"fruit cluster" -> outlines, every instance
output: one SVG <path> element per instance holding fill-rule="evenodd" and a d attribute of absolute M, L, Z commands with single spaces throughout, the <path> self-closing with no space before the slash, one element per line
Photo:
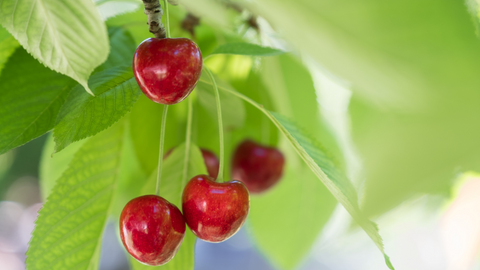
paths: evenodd
<path fill-rule="evenodd" d="M 249 192 L 258 194 L 267 190 L 277 183 L 281 177 L 285 158 L 277 149 L 260 145 L 250 140 L 245 140 L 235 150 L 232 161 L 232 175 L 235 180 L 222 183 L 216 181 L 219 171 L 219 161 L 215 154 L 202 148 L 202 155 L 209 175 L 197 175 L 188 182 L 184 189 L 182 199 L 182 212 L 174 205 L 158 195 L 148 195 L 135 198 L 126 204 L 120 216 L 120 237 L 127 251 L 136 259 L 142 263 L 153 266 L 165 264 L 173 258 L 180 247 L 186 231 L 186 224 L 197 237 L 205 241 L 217 243 L 224 241 L 234 235 L 244 223 L 249 211 Z M 139 45 L 134 56 L 133 69 L 137 81 L 144 94 L 155 102 L 166 105 L 175 104 L 185 99 L 194 88 L 200 76 L 202 68 L 202 56 L 198 47 L 193 41 L 185 38 L 149 38 Z M 164 158 L 168 157 L 172 150 L 165 154 Z"/>

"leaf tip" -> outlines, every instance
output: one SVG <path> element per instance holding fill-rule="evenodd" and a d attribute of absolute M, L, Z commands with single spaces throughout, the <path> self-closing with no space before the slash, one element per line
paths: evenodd
<path fill-rule="evenodd" d="M 384 255 L 386 265 L 390 268 L 388 269 L 394 270 L 395 270 L 395 269 L 391 262 L 389 257 L 385 254 Z"/>
<path fill-rule="evenodd" d="M 81 82 L 80 84 L 83 86 L 87 93 L 94 97 L 95 97 L 94 93 L 93 93 L 86 82 Z"/>

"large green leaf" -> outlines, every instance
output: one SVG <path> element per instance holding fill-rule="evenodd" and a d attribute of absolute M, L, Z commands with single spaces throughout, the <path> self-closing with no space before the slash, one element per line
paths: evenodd
<path fill-rule="evenodd" d="M 234 96 L 226 94 L 221 91 L 220 97 L 222 108 L 223 125 L 225 130 L 229 130 L 239 128 L 243 126 L 245 121 L 245 110 L 243 102 L 238 98 Z M 212 117 L 211 120 L 217 122 L 217 110 L 215 97 L 213 88 L 210 80 L 207 74 L 203 73 L 199 81 L 196 89 L 199 102 Z M 223 87 L 231 88 L 229 85 L 221 81 L 217 80 L 218 84 Z"/>
<path fill-rule="evenodd" d="M 48 69 L 34 59 L 23 49 L 19 47 L 9 59 L 0 79 L 0 154 L 25 143 L 44 134 L 53 128 L 59 111 L 75 82 L 69 78 Z"/>
<path fill-rule="evenodd" d="M 139 88 L 133 75 L 131 67 L 117 67 L 94 74 L 89 81 L 96 96 L 92 96 L 83 91 L 83 87 L 79 85 L 73 89 L 59 112 L 56 125 L 53 133 L 56 145 L 55 151 L 60 151 L 71 143 L 94 135 L 110 126 L 117 121 L 129 111 L 142 92 Z"/>
<path fill-rule="evenodd" d="M 207 173 L 203 158 L 199 148 L 191 143 L 189 153 L 186 157 L 186 144 L 181 144 L 173 150 L 163 164 L 163 169 L 160 190 L 160 195 L 181 209 L 181 200 L 183 189 L 187 182 L 195 175 Z M 194 264 L 194 255 L 195 237 L 187 227 L 187 233 L 180 249 L 172 261 L 165 265 L 160 267 L 155 267 L 155 269 L 189 270 L 193 270 Z M 156 173 L 153 173 L 146 184 L 143 188 L 141 194 L 143 195 L 155 193 L 156 181 Z M 133 264 L 134 270 L 142 270 L 153 267 L 146 267 L 135 262 Z M 185 157 L 187 160 L 188 166 L 184 174 Z"/>
<path fill-rule="evenodd" d="M 14 52 L 16 47 L 18 47 L 18 43 L 5 29 L 0 27 L 0 75 L 4 66 L 8 59 L 13 53 Z"/>
<path fill-rule="evenodd" d="M 376 224 L 367 219 L 363 214 L 359 208 L 357 195 L 355 189 L 344 173 L 333 160 L 331 155 L 323 149 L 323 148 L 318 142 L 307 135 L 292 122 L 285 117 L 277 113 L 270 112 L 252 100 L 234 91 L 221 87 L 220 89 L 242 98 L 262 111 L 277 127 L 285 136 L 304 162 L 337 200 L 342 204 L 352 217 L 366 232 L 384 255 L 387 266 L 391 269 L 394 269 L 389 258 L 385 253 L 382 239 L 378 232 Z"/>
<path fill-rule="evenodd" d="M 477 73 L 480 68 L 480 45 L 464 1 L 418 1 L 412 0 L 390 3 L 379 0 L 358 1 L 344 0 L 313 1 L 309 0 L 292 1 L 260 0 L 252 7 L 258 14 L 263 16 L 304 54 L 311 56 L 324 68 L 351 83 L 354 94 L 351 104 L 351 112 L 354 138 L 365 167 L 366 187 L 363 206 L 368 215 L 375 215 L 386 211 L 417 192 L 447 193 L 457 170 L 479 169 L 480 128 L 478 123 L 480 91 L 480 78 Z"/>
<path fill-rule="evenodd" d="M 76 80 L 88 91 L 88 77 L 95 68 L 106 60 L 109 51 L 107 30 L 92 0 L 65 1 L 53 0 L 27 0 L 23 1 L 1 1 L 0 22 L 19 42 L 24 48 L 43 64 L 52 69 Z"/>
<path fill-rule="evenodd" d="M 309 252 L 319 233 L 328 220 L 337 202 L 326 188 L 306 166 L 302 164 L 296 167 L 289 163 L 287 158 L 287 165 L 283 176 L 278 185 L 266 194 L 259 196 L 252 196 L 248 225 L 260 250 L 272 260 L 274 265 L 278 265 L 282 269 L 294 269 Z"/>
<path fill-rule="evenodd" d="M 226 43 L 216 48 L 211 54 L 232 54 L 237 55 L 260 56 L 271 56 L 280 55 L 286 52 L 280 50 L 268 47 L 263 47 L 255 44 L 249 43 Z"/>
<path fill-rule="evenodd" d="M 43 148 L 40 163 L 39 173 L 40 187 L 41 196 L 43 201 L 45 202 L 53 189 L 57 180 L 59 179 L 68 167 L 73 158 L 75 154 L 80 148 L 86 140 L 79 141 L 71 144 L 69 147 L 58 153 L 54 154 L 55 142 L 54 144 L 53 134 L 50 134 L 47 139 Z"/>
<path fill-rule="evenodd" d="M 119 168 L 121 156 L 124 125 L 120 122 L 106 131 L 88 140 L 75 155 L 69 167 L 61 176 L 40 212 L 29 248 L 26 261 L 27 268 L 31 270 L 40 269 L 97 269 L 99 261 L 99 252 L 101 245 L 102 234 L 113 202 L 113 197 L 119 176 Z"/>

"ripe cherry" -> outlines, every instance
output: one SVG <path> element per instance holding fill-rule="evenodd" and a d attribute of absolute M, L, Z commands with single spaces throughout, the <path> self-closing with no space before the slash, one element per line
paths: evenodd
<path fill-rule="evenodd" d="M 183 192 L 182 203 L 183 213 L 187 224 L 195 235 L 201 239 L 210 242 L 221 242 L 226 240 L 235 234 L 245 222 L 249 209 L 249 193 L 245 185 L 238 181 L 233 181 L 222 183 L 215 182 L 214 179 L 206 175 L 197 175 L 188 182 Z"/>
<path fill-rule="evenodd" d="M 184 237 L 186 228 L 184 219 L 180 211 L 176 206 L 159 196 L 153 195 L 145 195 L 134 199 L 127 203 L 121 214 L 120 221 L 120 233 L 121 239 L 126 249 L 135 259 L 144 264 L 154 266 L 163 265 L 172 259 L 175 255 L 180 247 Z"/>
<path fill-rule="evenodd" d="M 244 140 L 237 148 L 234 153 L 232 163 L 232 172 L 233 178 L 241 181 L 246 185 L 250 192 L 256 194 L 264 192 L 276 184 L 280 179 L 282 175 L 284 163 L 285 162 L 283 154 L 278 150 L 276 148 L 263 146 L 254 142 L 251 140 Z"/>
<path fill-rule="evenodd" d="M 202 68 L 202 56 L 199 48 L 192 40 L 185 38 L 166 38 L 162 39 L 152 38 L 148 38 L 141 43 L 136 50 L 133 61 L 133 71 L 138 84 L 148 98 L 157 103 L 169 105 L 178 103 L 185 99 L 194 88 L 199 79 Z"/>
<path fill-rule="evenodd" d="M 208 174 L 210 176 L 215 179 L 217 178 L 219 169 L 219 161 L 216 155 L 212 152 L 208 150 L 201 148 L 201 151 Z M 165 159 L 172 153 L 174 148 L 173 148 L 171 149 L 170 149 L 165 153 L 163 158 Z"/>

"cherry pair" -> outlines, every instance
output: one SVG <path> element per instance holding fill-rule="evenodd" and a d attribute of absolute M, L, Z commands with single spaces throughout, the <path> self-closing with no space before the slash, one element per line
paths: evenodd
<path fill-rule="evenodd" d="M 183 240 L 187 224 L 195 235 L 201 239 L 210 242 L 221 242 L 233 236 L 241 227 L 245 221 L 249 210 L 249 193 L 245 185 L 238 181 L 232 181 L 224 183 L 217 183 L 214 179 L 218 173 L 218 159 L 213 153 L 205 149 L 201 149 L 205 164 L 210 176 L 204 175 L 199 175 L 192 178 L 185 187 L 182 198 L 183 215 L 177 207 L 161 197 L 154 195 L 148 195 L 136 198 L 127 203 L 120 217 L 120 233 L 122 241 L 128 252 L 139 261 L 148 265 L 163 265 L 172 259 L 177 252 Z M 259 145 L 250 140 L 246 140 L 237 147 L 232 162 L 233 174 L 243 180 L 252 192 L 261 192 L 275 184 L 280 178 L 284 162 L 283 155 L 276 149 Z M 165 158 L 170 154 L 171 150 L 166 153 Z"/>
<path fill-rule="evenodd" d="M 128 252 L 136 259 L 142 263 L 154 266 L 165 264 L 173 258 L 180 247 L 184 237 L 187 223 L 194 234 L 199 238 L 206 241 L 216 243 L 221 242 L 229 238 L 239 230 L 245 221 L 249 210 L 249 193 L 245 186 L 239 181 L 234 181 L 223 183 L 217 183 L 210 177 L 206 175 L 197 175 L 190 180 L 184 190 L 182 201 L 183 215 L 177 207 L 158 195 L 147 195 L 136 198 L 127 203 L 122 212 L 120 219 L 120 233 L 122 241 Z"/>
<path fill-rule="evenodd" d="M 232 181 L 224 183 L 217 183 L 214 179 L 218 173 L 218 158 L 208 150 L 202 149 L 202 154 L 210 176 L 204 175 L 195 176 L 189 181 L 184 190 L 182 200 L 183 215 L 177 207 L 161 197 L 154 195 L 149 195 L 138 197 L 127 203 L 122 212 L 120 219 L 120 233 L 122 241 L 128 252 L 140 262 L 149 265 L 163 265 L 172 259 L 180 247 L 184 237 L 187 224 L 195 235 L 203 240 L 211 242 L 221 242 L 229 238 L 239 230 L 245 221 L 249 210 L 249 194 L 247 189 L 240 181 Z M 164 157 L 168 157 L 170 150 Z"/>

